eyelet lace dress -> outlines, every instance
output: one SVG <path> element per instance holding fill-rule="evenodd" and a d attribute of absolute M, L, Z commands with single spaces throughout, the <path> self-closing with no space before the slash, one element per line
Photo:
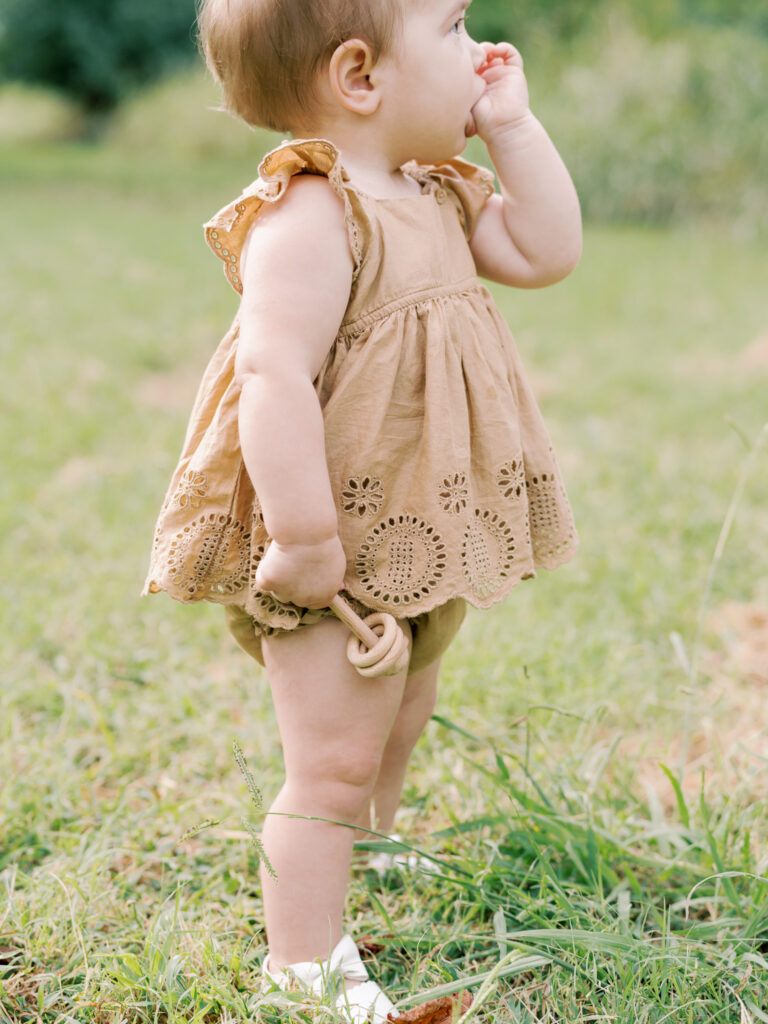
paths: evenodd
<path fill-rule="evenodd" d="M 395 199 L 373 198 L 353 188 L 333 144 L 323 140 L 286 142 L 263 159 L 258 180 L 205 226 L 206 241 L 221 260 L 233 289 L 242 293 L 240 257 L 248 232 L 264 205 L 279 202 L 296 174 L 322 174 L 344 202 L 354 267 L 353 284 L 344 319 L 314 386 L 323 411 L 328 469 L 337 505 L 339 533 L 347 558 L 345 592 L 366 607 L 410 618 L 460 596 L 476 607 L 487 607 L 505 597 L 520 580 L 534 576 L 536 567 L 554 568 L 571 559 L 578 545 L 571 512 L 550 441 L 509 331 L 487 288 L 479 282 L 467 240 L 494 185 L 491 173 L 457 158 L 441 166 L 408 165 L 403 169 L 421 185 L 421 194 Z M 183 450 L 158 519 L 145 593 L 164 591 L 182 602 L 210 601 L 243 607 L 266 634 L 312 622 L 324 613 L 281 603 L 255 588 L 254 574 L 269 542 L 258 500 L 243 463 L 238 434 L 239 388 L 233 376 L 239 326 L 237 315 L 205 371 L 190 419 Z"/>

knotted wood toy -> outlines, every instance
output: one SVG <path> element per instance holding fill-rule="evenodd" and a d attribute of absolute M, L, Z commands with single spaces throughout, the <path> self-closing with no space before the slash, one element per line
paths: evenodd
<path fill-rule="evenodd" d="M 390 614 L 376 611 L 362 620 L 341 596 L 337 595 L 331 600 L 330 609 L 352 632 L 347 645 L 347 658 L 360 674 L 366 677 L 373 677 L 394 675 L 408 668 L 410 657 L 410 638 Z"/>

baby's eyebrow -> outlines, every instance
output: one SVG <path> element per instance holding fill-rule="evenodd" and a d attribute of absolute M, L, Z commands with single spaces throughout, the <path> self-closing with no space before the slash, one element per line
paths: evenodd
<path fill-rule="evenodd" d="M 458 3 L 453 6 L 446 20 L 450 23 L 454 23 L 457 19 L 462 18 L 466 15 L 466 12 L 470 5 L 469 1 L 468 2 Z"/>
<path fill-rule="evenodd" d="M 472 0 L 464 0 L 464 2 L 457 3 L 451 8 L 450 18 L 452 19 L 458 15 L 464 14 L 471 5 Z"/>

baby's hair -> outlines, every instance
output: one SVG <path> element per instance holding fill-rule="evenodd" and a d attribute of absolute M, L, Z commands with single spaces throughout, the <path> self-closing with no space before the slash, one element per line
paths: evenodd
<path fill-rule="evenodd" d="M 389 52 L 399 27 L 403 4 L 410 0 L 200 0 L 198 21 L 202 48 L 209 68 L 222 87 L 225 107 L 251 125 L 285 131 L 314 111 L 313 85 L 316 75 L 340 43 L 358 37 L 370 45 L 374 61 Z"/>

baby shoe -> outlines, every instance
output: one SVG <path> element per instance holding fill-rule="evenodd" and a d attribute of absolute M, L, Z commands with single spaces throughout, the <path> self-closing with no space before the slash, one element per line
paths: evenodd
<path fill-rule="evenodd" d="M 434 862 L 415 853 L 402 851 L 398 853 L 380 852 L 371 857 L 367 866 L 381 876 L 386 875 L 388 871 L 397 870 L 421 871 L 425 873 L 434 873 L 440 870 Z M 402 838 L 399 834 L 393 833 L 387 838 L 396 843 L 400 843 Z"/>
<path fill-rule="evenodd" d="M 269 956 L 265 959 L 263 967 L 263 987 L 266 991 L 273 985 L 284 991 L 304 990 L 322 998 L 334 978 L 341 984 L 344 979 L 359 982 L 353 989 L 341 991 L 336 1001 L 336 1010 L 352 1024 L 383 1024 L 397 1017 L 397 1011 L 392 1003 L 376 983 L 370 980 L 357 948 L 350 936 L 345 935 L 332 952 L 329 960 L 296 963 L 274 971 L 269 965 Z"/>

